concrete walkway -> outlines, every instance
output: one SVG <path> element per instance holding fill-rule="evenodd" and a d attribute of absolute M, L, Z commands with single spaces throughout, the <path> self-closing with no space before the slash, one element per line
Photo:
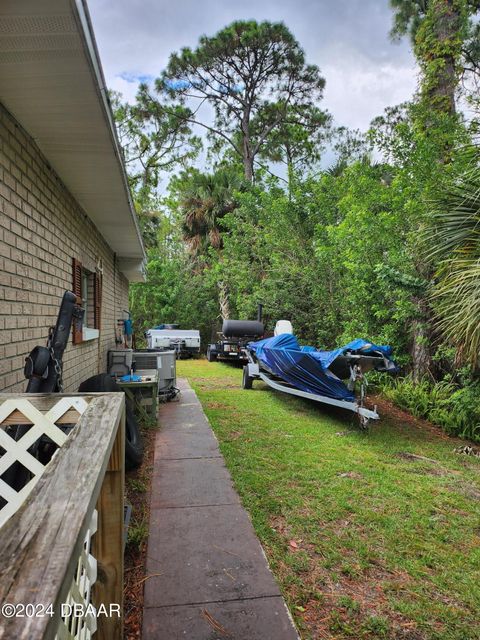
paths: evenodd
<path fill-rule="evenodd" d="M 298 636 L 251 523 L 236 494 L 215 437 L 195 393 L 185 380 L 178 380 L 181 391 L 180 401 L 168 403 L 160 408 L 160 430 L 156 438 L 146 572 L 143 629 L 143 639 L 188 640 L 298 640 Z"/>

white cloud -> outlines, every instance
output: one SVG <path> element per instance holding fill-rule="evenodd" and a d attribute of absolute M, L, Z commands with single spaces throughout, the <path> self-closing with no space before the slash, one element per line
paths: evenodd
<path fill-rule="evenodd" d="M 382 114 L 386 106 L 392 106 L 410 99 L 416 90 L 416 83 L 415 70 L 410 66 L 398 67 L 388 63 L 374 68 L 370 67 L 363 62 L 352 63 L 346 64 L 324 65 L 323 72 L 326 79 L 324 106 L 334 115 L 336 124 L 364 130 L 368 127 L 373 118 Z"/>
<path fill-rule="evenodd" d="M 107 82 L 109 89 L 119 92 L 122 94 L 125 100 L 131 103 L 134 103 L 136 94 L 138 89 L 138 82 L 130 82 L 126 80 L 119 74 L 112 77 L 107 77 Z"/>
<path fill-rule="evenodd" d="M 416 87 L 416 72 L 408 41 L 392 45 L 388 35 L 392 20 L 392 13 L 386 0 L 245 0 L 175 0 L 88 0 L 107 84 L 112 88 L 123 93 L 126 99 L 133 101 L 137 88 L 135 79 L 141 76 L 157 77 L 165 66 L 171 53 L 185 46 L 195 46 L 201 33 L 213 34 L 223 26 L 236 19 L 276 20 L 285 22 L 305 49 L 308 62 L 318 64 L 327 82 L 323 106 L 330 110 L 337 123 L 354 128 L 366 129 L 372 118 L 382 113 L 386 106 L 397 104 L 411 97 Z"/>

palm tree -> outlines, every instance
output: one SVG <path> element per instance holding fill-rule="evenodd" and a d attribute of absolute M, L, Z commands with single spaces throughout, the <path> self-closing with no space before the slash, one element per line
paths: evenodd
<path fill-rule="evenodd" d="M 210 246 L 216 249 L 222 249 L 221 224 L 222 218 L 236 208 L 235 192 L 242 189 L 243 181 L 237 174 L 226 168 L 221 168 L 211 175 L 198 172 L 193 173 L 186 183 L 180 196 L 180 208 L 182 219 L 182 227 L 183 235 L 193 257 L 198 257 L 206 253 Z"/>
<path fill-rule="evenodd" d="M 480 343 L 480 167 L 477 150 L 473 168 L 446 193 L 437 201 L 433 218 L 434 225 L 429 234 L 434 249 L 431 253 L 431 257 L 440 261 L 437 273 L 438 280 L 433 290 L 433 300 L 440 330 L 450 342 L 457 347 L 458 362 L 469 362 L 475 367 L 479 365 Z"/>
<path fill-rule="evenodd" d="M 221 230 L 221 220 L 238 206 L 235 193 L 245 188 L 245 182 L 238 173 L 228 167 L 222 167 L 212 174 L 205 174 L 195 171 L 184 185 L 180 197 L 180 207 L 183 236 L 188 245 L 190 254 L 194 262 L 204 266 L 207 259 L 210 247 L 220 252 L 223 247 L 223 242 Z M 224 281 L 219 281 L 217 285 L 219 294 L 219 304 L 222 317 L 226 319 L 230 316 L 230 312 L 227 286 Z"/>

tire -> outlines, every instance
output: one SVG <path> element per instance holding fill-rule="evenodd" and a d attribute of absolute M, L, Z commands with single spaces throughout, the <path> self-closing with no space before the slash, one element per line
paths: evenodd
<path fill-rule="evenodd" d="M 207 361 L 210 362 L 215 362 L 217 359 L 217 354 L 216 352 L 212 352 L 212 351 L 209 346 L 207 349 Z"/>
<path fill-rule="evenodd" d="M 248 365 L 244 365 L 243 369 L 242 384 L 242 388 L 245 389 L 252 389 L 253 383 L 254 378 L 249 375 L 248 370 Z"/>
<path fill-rule="evenodd" d="M 125 464 L 126 470 L 129 470 L 137 468 L 141 465 L 143 458 L 143 444 L 141 434 L 131 401 L 126 398 L 126 418 L 125 449 Z"/>
<path fill-rule="evenodd" d="M 139 467 L 143 459 L 143 445 L 140 431 L 138 423 L 134 413 L 133 405 L 130 399 L 126 398 L 126 420 L 125 443 L 125 466 L 126 470 L 130 470 Z M 120 388 L 108 374 L 100 374 L 87 379 L 79 385 L 79 392 L 121 392 Z"/>
<path fill-rule="evenodd" d="M 32 477 L 32 473 L 23 465 L 18 462 L 14 462 L 4 473 L 2 476 L 2 480 L 13 489 L 18 492 L 29 482 Z M 11 438 L 16 441 L 20 440 L 28 430 L 28 426 L 24 425 L 14 425 L 7 427 L 6 431 Z M 38 446 L 35 444 L 27 451 L 37 459 Z M 1 499 L 2 504 L 3 506 L 3 499 Z"/>

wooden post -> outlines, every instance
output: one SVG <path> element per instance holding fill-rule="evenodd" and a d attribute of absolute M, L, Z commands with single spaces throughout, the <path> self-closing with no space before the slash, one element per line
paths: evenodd
<path fill-rule="evenodd" d="M 125 423 L 125 406 L 119 425 L 97 504 L 98 518 L 98 529 L 92 540 L 93 555 L 97 560 L 97 580 L 93 587 L 93 603 L 100 614 L 97 618 L 97 636 L 103 640 L 117 640 L 123 637 L 123 545 L 124 497 Z M 117 609 L 111 609 L 111 605 L 118 605 Z M 107 615 L 102 615 L 105 608 Z"/>

